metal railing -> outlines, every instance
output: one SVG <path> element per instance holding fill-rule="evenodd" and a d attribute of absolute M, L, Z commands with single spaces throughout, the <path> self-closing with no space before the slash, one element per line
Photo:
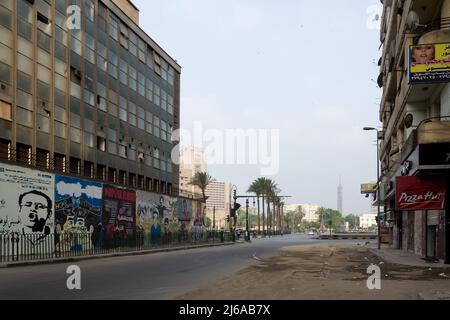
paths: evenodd
<path fill-rule="evenodd" d="M 63 258 L 101 255 L 122 252 L 137 252 L 161 248 L 176 247 L 215 243 L 231 242 L 232 238 L 229 232 L 219 231 L 197 231 L 185 232 L 179 231 L 153 235 L 149 233 L 138 233 L 134 236 L 130 237 L 118 236 L 109 238 L 93 233 L 73 233 L 51 234 L 47 236 L 43 236 L 38 234 L 22 234 L 16 233 L 0 234 L 0 262 L 16 262 L 25 261 L 48 260 Z"/>

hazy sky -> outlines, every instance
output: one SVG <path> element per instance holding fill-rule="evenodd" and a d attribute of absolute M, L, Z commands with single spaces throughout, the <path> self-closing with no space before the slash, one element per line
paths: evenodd
<path fill-rule="evenodd" d="M 378 116 L 380 91 L 373 80 L 378 74 L 377 61 L 381 55 L 378 30 L 369 28 L 367 24 L 371 17 L 367 9 L 381 2 L 377 0 L 308 1 L 304 0 L 265 1 L 261 0 L 174 0 L 166 1 L 132 0 L 140 10 L 141 27 L 182 66 L 181 98 L 182 128 L 192 129 L 194 121 L 202 120 L 204 129 L 280 129 L 280 170 L 277 175 L 268 177 L 277 181 L 284 194 L 293 196 L 288 203 L 313 203 L 332 208 L 337 208 L 337 186 L 341 174 L 344 191 L 344 213 L 364 214 L 370 212 L 370 201 L 360 194 L 360 183 L 376 181 L 376 161 L 375 132 L 362 132 L 363 126 L 379 126 Z M 239 193 L 245 192 L 252 180 L 259 176 L 260 166 L 215 165 L 208 168 L 215 179 L 231 181 L 238 186 Z"/>

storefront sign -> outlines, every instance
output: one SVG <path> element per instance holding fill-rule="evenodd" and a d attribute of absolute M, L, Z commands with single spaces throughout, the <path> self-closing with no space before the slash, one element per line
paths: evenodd
<path fill-rule="evenodd" d="M 450 144 L 446 143 L 441 143 L 439 144 L 424 144 L 419 146 L 420 151 L 419 156 L 420 165 L 450 165 Z"/>
<path fill-rule="evenodd" d="M 445 195 L 446 189 L 445 180 L 439 176 L 407 176 L 403 177 L 397 177 L 396 184 L 396 209 L 402 211 L 425 210 L 440 210 L 445 208 Z"/>

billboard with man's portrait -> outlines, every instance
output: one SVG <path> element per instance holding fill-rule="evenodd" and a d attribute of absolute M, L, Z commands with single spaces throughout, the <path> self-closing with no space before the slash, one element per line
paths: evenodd
<path fill-rule="evenodd" d="M 53 233 L 54 229 L 54 184 L 55 180 L 54 175 L 36 170 L 15 166 L 0 164 L 0 235 L 16 235 L 14 238 L 15 243 L 19 248 L 23 248 L 28 252 L 33 253 L 35 249 L 40 251 L 45 250 L 46 252 L 52 250 L 52 241 L 49 241 L 49 235 Z M 27 241 L 21 245 L 20 241 Z"/>
<path fill-rule="evenodd" d="M 410 46 L 409 53 L 409 83 L 412 84 L 439 83 L 443 83 L 450 82 L 450 43 L 446 43 L 442 44 L 423 44 Z"/>

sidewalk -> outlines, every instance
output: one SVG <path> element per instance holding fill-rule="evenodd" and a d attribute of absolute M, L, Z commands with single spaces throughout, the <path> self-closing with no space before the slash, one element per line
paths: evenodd
<path fill-rule="evenodd" d="M 139 251 L 117 252 L 113 253 L 94 255 L 88 256 L 76 256 L 60 258 L 52 258 L 48 259 L 27 261 L 11 262 L 0 263 L 0 269 L 5 268 L 25 266 L 38 265 L 73 262 L 80 261 L 118 257 L 131 256 L 152 254 L 156 253 L 177 251 L 193 249 L 212 247 L 225 246 L 245 243 L 240 241 L 239 242 L 213 243 L 202 244 L 185 246 L 180 246 L 164 247 L 156 249 L 152 249 Z"/>
<path fill-rule="evenodd" d="M 371 243 L 366 246 L 372 253 L 378 256 L 386 262 L 403 265 L 410 266 L 428 268 L 439 268 L 450 269 L 450 265 L 439 262 L 440 263 L 433 263 L 427 262 L 420 256 L 413 253 L 404 251 L 399 249 L 394 249 L 383 243 L 379 251 L 377 243 Z"/>

